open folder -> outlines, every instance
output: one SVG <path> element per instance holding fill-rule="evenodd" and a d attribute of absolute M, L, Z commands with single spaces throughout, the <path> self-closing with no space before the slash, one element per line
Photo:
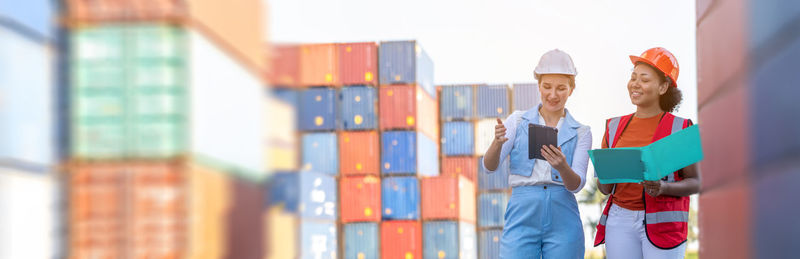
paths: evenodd
<path fill-rule="evenodd" d="M 643 147 L 597 149 L 588 151 L 600 183 L 604 184 L 623 183 L 637 183 L 645 180 L 654 181 L 661 179 L 671 173 L 702 160 L 703 155 L 698 126 L 694 125 L 672 134 L 648 145 Z"/>

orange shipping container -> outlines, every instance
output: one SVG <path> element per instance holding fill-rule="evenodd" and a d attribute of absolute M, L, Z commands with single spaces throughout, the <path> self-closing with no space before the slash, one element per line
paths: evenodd
<path fill-rule="evenodd" d="M 441 176 L 437 177 L 425 178 L 421 179 L 422 211 L 422 220 L 459 220 L 471 223 L 475 223 L 476 216 L 475 197 L 476 193 L 474 183 L 462 176 L 454 177 Z"/>
<path fill-rule="evenodd" d="M 267 209 L 264 216 L 266 233 L 265 242 L 266 240 L 266 248 L 265 259 L 274 259 L 297 258 L 299 247 L 298 243 L 299 237 L 299 229 L 298 216 L 284 211 L 283 206 L 275 206 Z"/>
<path fill-rule="evenodd" d="M 461 175 L 465 177 L 471 181 L 471 182 L 476 183 L 477 174 L 478 170 L 478 163 L 477 158 L 469 156 L 464 156 L 460 157 L 442 157 L 442 168 L 441 175 L 455 177 Z"/>
<path fill-rule="evenodd" d="M 381 187 L 380 178 L 373 176 L 367 176 L 357 177 L 343 177 L 340 181 L 340 190 L 341 220 L 343 223 L 358 222 L 379 222 L 381 219 Z"/>
<path fill-rule="evenodd" d="M 340 170 L 343 176 L 356 175 L 379 175 L 380 171 L 379 167 L 380 159 L 380 148 L 379 135 L 377 131 L 364 131 L 362 132 L 339 132 L 339 140 Z"/>
<path fill-rule="evenodd" d="M 270 66 L 271 70 L 268 74 L 268 79 L 271 85 L 279 87 L 292 87 L 299 86 L 300 68 L 300 47 L 297 45 L 280 45 L 273 48 L 273 55 L 269 57 L 270 59 Z"/>
<path fill-rule="evenodd" d="M 421 132 L 433 140 L 439 140 L 438 107 L 436 102 L 436 98 L 431 96 L 420 87 L 413 85 L 390 85 L 388 86 L 381 86 L 379 92 L 379 126 L 381 130 L 415 130 Z"/>
<path fill-rule="evenodd" d="M 422 258 L 422 234 L 421 223 L 417 221 L 385 221 L 381 223 L 381 236 L 380 240 L 381 244 L 381 258 L 386 259 L 418 259 Z"/>
<path fill-rule="evenodd" d="M 339 80 L 337 46 L 336 44 L 309 44 L 300 46 L 300 83 L 304 86 L 339 86 Z"/>
<path fill-rule="evenodd" d="M 227 212 L 230 207 L 230 181 L 229 176 L 223 173 L 201 165 L 191 164 L 191 178 L 189 187 L 191 197 L 190 201 L 191 206 L 190 211 L 191 216 L 190 223 L 190 229 L 189 258 L 196 259 L 211 259 L 220 258 L 226 254 L 226 224 Z"/>
<path fill-rule="evenodd" d="M 69 177 L 69 236 L 70 258 L 87 258 L 91 255 L 101 258 L 119 258 L 121 245 L 125 242 L 125 236 L 122 232 L 123 228 L 124 197 L 122 187 L 126 181 L 123 174 L 106 173 L 112 168 L 104 168 L 97 166 L 93 170 L 87 169 L 70 172 Z"/>
<path fill-rule="evenodd" d="M 377 45 L 373 42 L 367 42 L 363 43 L 347 43 L 339 44 L 338 50 L 340 69 L 340 78 L 342 85 L 377 85 L 377 62 L 378 52 Z"/>

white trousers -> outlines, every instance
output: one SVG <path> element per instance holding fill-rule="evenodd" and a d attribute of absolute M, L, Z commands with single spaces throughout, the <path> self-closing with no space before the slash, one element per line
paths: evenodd
<path fill-rule="evenodd" d="M 677 259 L 685 257 L 686 243 L 672 249 L 667 250 L 656 247 L 650 243 L 645 232 L 644 221 L 645 214 L 643 210 L 639 211 L 632 211 L 613 204 L 610 209 L 606 227 L 605 245 L 608 259 Z"/>

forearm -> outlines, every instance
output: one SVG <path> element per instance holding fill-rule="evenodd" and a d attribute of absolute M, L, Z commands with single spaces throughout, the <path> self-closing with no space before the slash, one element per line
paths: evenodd
<path fill-rule="evenodd" d="M 661 195 L 666 195 L 680 197 L 689 196 L 698 193 L 700 185 L 698 178 L 687 178 L 677 182 L 668 182 L 662 183 L 665 185 Z"/>
<path fill-rule="evenodd" d="M 573 170 L 569 167 L 559 170 L 562 180 L 564 185 L 567 190 L 573 191 L 580 187 L 581 182 L 582 180 L 580 176 Z"/>
<path fill-rule="evenodd" d="M 498 168 L 500 155 L 502 148 L 502 144 L 495 140 L 492 143 L 487 151 L 484 156 L 484 165 L 489 171 L 494 171 Z"/>
<path fill-rule="evenodd" d="M 600 180 L 596 180 L 597 186 L 601 193 L 607 195 L 611 193 L 613 189 L 613 184 L 602 184 L 598 181 Z"/>

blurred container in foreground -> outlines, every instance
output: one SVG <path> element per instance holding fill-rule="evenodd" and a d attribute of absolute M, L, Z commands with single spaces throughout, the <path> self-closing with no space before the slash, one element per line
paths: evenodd
<path fill-rule="evenodd" d="M 481 230 L 478 232 L 479 238 L 479 259 L 499 259 L 500 249 L 500 241 L 502 237 L 502 230 Z"/>
<path fill-rule="evenodd" d="M 427 94 L 419 87 L 412 85 L 395 85 L 391 86 L 381 86 L 379 90 L 379 126 L 382 131 L 393 130 L 413 130 L 421 132 L 431 139 L 437 139 L 439 135 L 439 125 L 436 115 L 438 115 L 438 107 L 436 97 Z"/>
<path fill-rule="evenodd" d="M 475 99 L 474 90 L 480 85 L 448 85 L 444 86 L 441 86 L 440 107 L 440 118 L 442 121 L 463 120 L 470 120 L 474 118 L 475 114 Z"/>
<path fill-rule="evenodd" d="M 471 156 L 450 156 L 446 157 L 442 157 L 441 176 L 456 176 L 461 175 L 467 178 L 472 182 L 477 184 L 478 162 L 476 158 Z"/>
<path fill-rule="evenodd" d="M 339 102 L 338 107 L 340 122 L 339 128 L 345 130 L 372 130 L 377 129 L 378 122 L 377 113 L 377 106 L 378 98 L 376 88 L 367 86 L 350 86 L 341 88 L 338 97 Z"/>
<path fill-rule="evenodd" d="M 386 259 L 395 259 L 422 258 L 423 241 L 422 238 L 422 227 L 420 221 L 383 221 L 381 224 L 381 258 Z"/>
<path fill-rule="evenodd" d="M 188 222 L 190 227 L 189 258 L 220 258 L 227 254 L 227 249 L 228 209 L 233 206 L 232 188 L 230 176 L 207 166 L 196 164 L 190 164 L 189 197 L 189 208 L 188 212 L 191 218 Z"/>
<path fill-rule="evenodd" d="M 265 136 L 266 148 L 264 160 L 268 171 L 282 171 L 297 170 L 299 162 L 298 156 L 299 152 L 298 147 L 298 141 L 296 133 L 296 115 L 295 108 L 289 104 L 273 97 L 267 97 L 265 108 L 263 114 L 265 118 L 261 121 L 265 124 L 263 127 L 266 131 Z"/>
<path fill-rule="evenodd" d="M 475 225 L 470 223 L 455 221 L 430 221 L 423 223 L 423 229 L 424 251 L 423 258 L 462 258 L 473 259 L 477 258 L 477 239 Z"/>
<path fill-rule="evenodd" d="M 462 176 L 453 177 L 445 176 L 425 178 L 420 180 L 422 200 L 421 201 L 423 220 L 457 220 L 466 222 L 475 223 L 476 217 L 476 202 L 475 198 L 476 190 L 474 183 Z"/>
<path fill-rule="evenodd" d="M 379 258 L 380 244 L 378 225 L 380 223 L 351 223 L 343 225 L 344 239 L 344 258 L 368 259 L 373 258 Z"/>
<path fill-rule="evenodd" d="M 520 83 L 512 85 L 512 94 L 513 98 L 512 102 L 513 106 L 513 110 L 525 111 L 538 106 L 540 102 L 540 98 L 538 88 L 538 83 Z"/>
<path fill-rule="evenodd" d="M 268 73 L 267 77 L 271 85 L 278 87 L 296 87 L 300 85 L 300 45 L 275 45 L 272 52 L 273 56 L 269 58 L 271 70 Z"/>
<path fill-rule="evenodd" d="M 300 95 L 300 103 L 299 130 L 304 131 L 332 131 L 336 129 L 336 90 L 332 88 L 317 87 L 301 90 Z"/>
<path fill-rule="evenodd" d="M 495 136 L 495 127 L 497 123 L 496 119 L 483 119 L 475 122 L 475 132 L 474 139 L 475 145 L 474 154 L 479 156 L 484 155 L 494 140 Z"/>
<path fill-rule="evenodd" d="M 496 192 L 492 193 L 481 193 L 478 197 L 478 227 L 482 228 L 497 227 L 502 228 L 504 225 L 504 217 L 509 198 L 509 194 L 502 192 Z"/>
<path fill-rule="evenodd" d="M 379 222 L 381 219 L 381 179 L 375 176 L 349 176 L 340 178 L 340 203 L 341 216 L 340 220 L 342 223 L 359 222 Z"/>
<path fill-rule="evenodd" d="M 381 143 L 382 147 L 381 152 L 381 169 L 382 175 L 404 175 L 435 176 L 439 174 L 438 154 L 437 153 L 438 149 L 436 143 L 423 134 L 411 131 L 386 131 L 382 133 Z"/>
<path fill-rule="evenodd" d="M 448 156 L 471 155 L 475 149 L 474 144 L 475 139 L 474 124 L 471 122 L 453 121 L 455 122 L 444 122 L 442 128 L 442 154 Z"/>
<path fill-rule="evenodd" d="M 308 44 L 300 45 L 300 84 L 306 86 L 340 86 L 339 77 L 339 62 L 337 50 L 337 44 Z"/>
<path fill-rule="evenodd" d="M 266 242 L 266 259 L 274 259 L 297 258 L 299 246 L 299 219 L 295 215 L 288 212 L 281 206 L 276 206 L 272 207 L 268 207 L 265 213 Z"/>
<path fill-rule="evenodd" d="M 46 171 L 30 171 L 23 165 L 14 165 L 2 164 L 0 168 L 0 210 L 2 214 L 0 218 L 0 258 L 56 258 L 65 256 L 60 253 L 61 239 L 59 219 L 61 218 L 57 198 L 60 194 L 59 185 L 53 173 Z"/>
<path fill-rule="evenodd" d="M 327 221 L 331 221 L 337 219 L 337 183 L 333 177 L 325 174 L 310 172 L 283 172 L 274 174 L 267 186 L 267 207 L 279 206 L 289 213 L 295 214 L 304 219 Z"/>
<path fill-rule="evenodd" d="M 380 175 L 379 165 L 380 161 L 380 148 L 379 133 L 376 131 L 365 131 L 361 132 L 340 132 L 338 137 L 341 176 L 362 175 Z"/>
<path fill-rule="evenodd" d="M 505 160 L 501 161 L 497 169 L 492 173 L 485 171 L 483 164 L 483 157 L 478 157 L 478 183 L 480 191 L 506 190 L 509 188 L 508 181 L 509 173 L 510 159 L 506 158 Z"/>
<path fill-rule="evenodd" d="M 436 95 L 433 76 L 434 74 L 433 62 L 427 54 L 416 41 L 390 41 L 386 42 L 381 42 L 379 48 L 379 63 L 380 85 L 402 85 L 415 84 L 421 86 L 431 97 Z"/>
<path fill-rule="evenodd" d="M 13 27 L 18 31 L 36 39 L 39 41 L 51 40 L 54 36 L 53 21 L 54 14 L 57 9 L 54 1 L 44 0 L 31 0 L 23 2 L 21 1 L 15 2 L 11 1 L 5 2 L 0 6 L 0 27 Z M 25 57 L 22 53 L 18 53 L 21 57 Z"/>
<path fill-rule="evenodd" d="M 415 177 L 386 177 L 382 179 L 381 187 L 382 209 L 382 218 L 385 220 L 418 220 L 420 217 L 420 197 L 419 180 Z"/>
<path fill-rule="evenodd" d="M 510 113 L 509 86 L 505 84 L 500 85 L 494 85 L 476 86 L 476 116 L 479 118 L 506 118 Z"/>
<path fill-rule="evenodd" d="M 337 141 L 337 137 L 335 133 L 307 133 L 302 135 L 302 171 L 311 171 L 323 173 L 334 176 L 338 174 L 339 168 L 338 163 L 339 159 Z"/>
<path fill-rule="evenodd" d="M 362 43 L 344 43 L 338 44 L 338 54 L 340 66 L 339 69 L 340 74 L 339 78 L 342 85 L 369 85 L 373 86 L 377 85 L 378 57 L 378 46 L 373 42 L 364 42 Z"/>
<path fill-rule="evenodd" d="M 227 249 L 226 258 L 264 258 L 264 243 L 263 222 L 262 218 L 264 199 L 264 190 L 260 184 L 236 178 L 232 178 L 231 185 L 231 207 L 227 214 L 227 221 L 226 245 Z"/>

